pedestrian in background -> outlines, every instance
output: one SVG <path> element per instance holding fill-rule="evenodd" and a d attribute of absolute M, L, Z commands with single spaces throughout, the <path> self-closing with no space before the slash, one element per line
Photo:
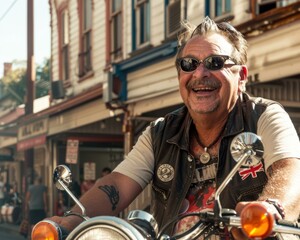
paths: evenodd
<path fill-rule="evenodd" d="M 42 183 L 42 179 L 41 177 L 37 177 L 33 185 L 30 185 L 26 194 L 26 200 L 25 211 L 29 213 L 30 232 L 31 232 L 32 227 L 38 222 L 42 220 L 46 217 L 47 209 L 47 187 Z"/>
<path fill-rule="evenodd" d="M 4 179 L 3 176 L 0 176 L 0 211 L 5 202 L 5 194 L 4 189 L 5 185 L 3 179 Z M 2 216 L 0 219 L 0 224 L 2 221 Z"/>
<path fill-rule="evenodd" d="M 8 197 L 9 199 L 8 204 L 14 206 L 21 206 L 22 202 L 21 196 L 19 192 L 18 191 L 18 186 L 16 182 L 15 181 L 12 185 L 12 186 L 9 193 L 9 197 Z"/>
<path fill-rule="evenodd" d="M 4 185 L 4 199 L 5 203 L 4 201 L 5 204 L 9 204 L 10 198 L 10 192 L 12 187 L 10 183 L 9 182 L 5 182 Z"/>
<path fill-rule="evenodd" d="M 82 195 L 90 189 L 91 189 L 95 182 L 95 180 L 83 180 L 83 181 L 80 186 L 81 192 Z"/>

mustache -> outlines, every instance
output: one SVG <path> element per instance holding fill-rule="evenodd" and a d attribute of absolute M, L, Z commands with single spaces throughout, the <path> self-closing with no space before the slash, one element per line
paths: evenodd
<path fill-rule="evenodd" d="M 188 90 L 190 90 L 199 86 L 199 85 L 209 88 L 219 88 L 221 87 L 221 83 L 219 81 L 210 79 L 198 79 L 194 80 L 191 80 L 187 82 L 186 86 Z"/>

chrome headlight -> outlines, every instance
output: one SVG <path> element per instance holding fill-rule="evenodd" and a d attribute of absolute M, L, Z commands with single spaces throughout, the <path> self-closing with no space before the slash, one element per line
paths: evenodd
<path fill-rule="evenodd" d="M 91 240 L 89 239 L 98 240 L 108 240 L 112 239 L 117 240 L 140 240 L 153 239 L 153 230 L 151 230 L 151 233 L 148 233 L 148 229 L 145 229 L 144 226 L 138 226 L 138 222 L 134 223 L 116 217 L 108 216 L 97 217 L 91 218 L 78 226 L 69 234 L 67 240 Z M 146 220 L 139 219 L 146 225 Z M 134 217 L 133 220 L 137 221 L 137 217 Z M 137 216 L 137 214 L 134 215 Z"/>

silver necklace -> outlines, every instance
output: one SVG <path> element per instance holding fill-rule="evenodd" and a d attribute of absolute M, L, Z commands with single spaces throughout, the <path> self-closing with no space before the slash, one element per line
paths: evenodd
<path fill-rule="evenodd" d="M 225 127 L 225 124 L 222 130 L 221 130 L 219 134 L 212 143 L 207 146 L 204 145 L 201 141 L 197 133 L 195 125 L 194 128 L 194 136 L 198 144 L 199 145 L 204 149 L 204 153 L 200 154 L 199 161 L 204 164 L 208 163 L 211 158 L 210 153 L 209 155 L 208 149 L 212 147 L 218 142 L 221 137 Z"/>

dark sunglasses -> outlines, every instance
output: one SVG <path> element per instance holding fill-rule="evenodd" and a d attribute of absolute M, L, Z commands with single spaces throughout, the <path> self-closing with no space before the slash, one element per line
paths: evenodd
<path fill-rule="evenodd" d="M 192 72 L 196 70 L 201 63 L 203 63 L 205 67 L 206 68 L 213 71 L 222 69 L 224 67 L 225 61 L 229 59 L 231 60 L 236 64 L 234 60 L 230 57 L 225 55 L 212 55 L 210 56 L 209 56 L 203 60 L 199 60 L 191 57 L 185 57 L 177 59 L 177 61 L 176 61 L 181 70 L 185 72 Z"/>

